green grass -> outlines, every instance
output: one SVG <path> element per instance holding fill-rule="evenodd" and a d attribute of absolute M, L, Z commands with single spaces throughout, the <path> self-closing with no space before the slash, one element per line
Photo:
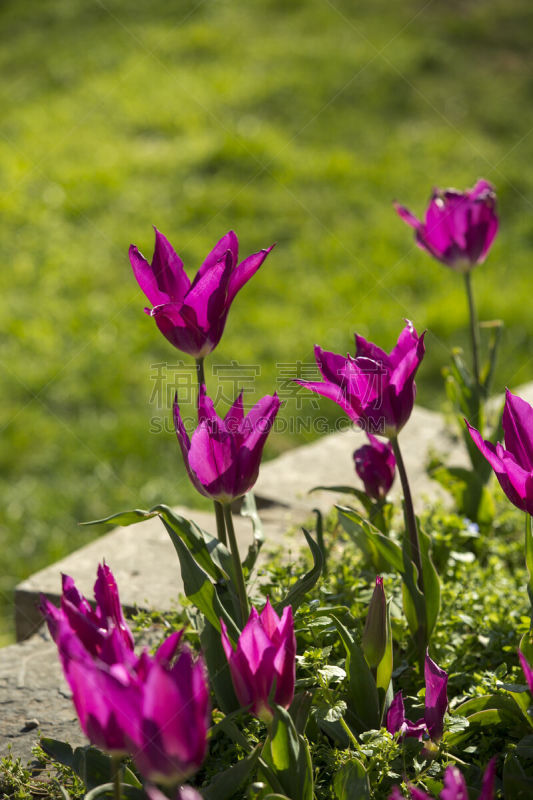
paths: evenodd
<path fill-rule="evenodd" d="M 482 318 L 502 317 L 508 325 L 496 386 L 515 385 L 531 378 L 530 248 L 533 241 L 532 203 L 533 89 L 529 65 L 533 11 L 529 0 L 447 1 L 249 0 L 245 3 L 96 0 L 6 1 L 0 9 L 1 64 L 0 205 L 2 315 L 0 345 L 0 538 L 4 560 L 0 585 L 3 612 L 0 631 L 10 634 L 11 590 L 16 581 L 95 536 L 75 523 L 127 507 L 198 501 L 186 478 L 172 433 L 150 434 L 151 418 L 167 414 L 151 405 L 153 364 L 180 358 L 142 311 L 144 299 L 131 274 L 126 251 L 131 240 L 151 255 L 153 223 L 171 239 L 191 271 L 230 226 L 239 233 L 243 254 L 278 241 L 275 251 L 235 302 L 224 337 L 211 363 L 261 364 L 255 395 L 276 389 L 277 363 L 310 362 L 314 342 L 340 352 L 351 348 L 354 329 L 390 347 L 407 315 L 428 332 L 427 355 L 419 377 L 419 401 L 434 406 L 442 402 L 440 371 L 452 345 L 466 343 L 466 310 L 461 281 L 414 247 L 411 234 L 390 208 L 395 197 L 421 213 L 432 185 L 470 186 L 481 175 L 496 183 L 500 204 L 502 229 L 488 262 L 473 276 Z M 309 437 L 293 433 L 270 438 L 269 456 Z M 337 411 L 323 400 L 322 410 L 332 421 Z M 295 416 L 296 403 L 286 402 L 285 419 Z"/>

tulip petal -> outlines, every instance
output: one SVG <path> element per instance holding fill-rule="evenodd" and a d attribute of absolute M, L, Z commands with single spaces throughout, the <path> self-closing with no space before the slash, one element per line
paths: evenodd
<path fill-rule="evenodd" d="M 229 306 L 241 288 L 245 285 L 261 266 L 266 258 L 272 250 L 274 245 L 257 253 L 250 255 L 235 268 L 230 278 L 228 292 L 227 305 Z"/>
<path fill-rule="evenodd" d="M 425 707 L 424 719 L 430 736 L 432 740 L 438 742 L 442 736 L 444 727 L 444 715 L 448 707 L 447 688 L 448 676 L 446 672 L 442 669 L 430 658 L 428 653 L 426 652 L 424 673 L 426 686 Z"/>
<path fill-rule="evenodd" d="M 489 762 L 486 768 L 483 779 L 481 792 L 477 800 L 493 800 L 494 796 L 494 786 L 496 770 L 496 757 L 493 757 Z"/>
<path fill-rule="evenodd" d="M 440 796 L 441 800 L 469 800 L 467 788 L 465 780 L 461 772 L 457 767 L 451 765 L 446 768 L 444 779 L 444 787 Z"/>
<path fill-rule="evenodd" d="M 233 270 L 238 260 L 238 247 L 239 249 L 238 239 L 234 231 L 230 231 L 222 237 L 208 255 L 197 273 L 192 283 L 192 289 L 222 260 L 226 258 L 229 252 L 230 269 Z"/>
<path fill-rule="evenodd" d="M 533 471 L 533 407 L 519 396 L 514 395 L 507 389 L 502 421 L 505 438 L 505 446 L 508 451 L 513 454 L 517 462 L 526 470 Z"/>

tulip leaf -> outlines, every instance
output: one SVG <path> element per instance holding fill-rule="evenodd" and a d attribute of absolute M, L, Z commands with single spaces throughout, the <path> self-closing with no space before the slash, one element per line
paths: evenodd
<path fill-rule="evenodd" d="M 150 513 L 157 512 L 168 525 L 165 526 L 170 534 L 170 528 L 186 544 L 193 557 L 215 581 L 222 577 L 226 579 L 234 573 L 230 551 L 218 539 L 200 528 L 196 523 L 181 516 L 165 505 L 158 505 L 150 509 Z"/>
<path fill-rule="evenodd" d="M 237 642 L 239 635 L 239 631 L 234 621 L 221 603 L 214 586 L 207 573 L 195 560 L 185 544 L 163 517 L 162 521 L 170 535 L 180 561 L 182 579 L 186 596 L 205 616 L 214 628 L 220 632 L 220 618 L 224 619 L 228 629 L 228 634 L 233 643 Z"/>
<path fill-rule="evenodd" d="M 340 522 L 347 533 L 369 559 L 378 572 L 388 568 L 401 574 L 403 570 L 403 558 L 400 546 L 365 519 L 356 511 L 350 507 L 337 506 Z"/>
<path fill-rule="evenodd" d="M 44 752 L 54 760 L 63 765 L 72 768 L 73 764 L 74 752 L 71 746 L 66 742 L 46 737 L 41 737 L 39 743 Z"/>
<path fill-rule="evenodd" d="M 344 764 L 334 777 L 333 786 L 337 800 L 366 800 L 370 798 L 370 790 L 367 772 L 363 764 L 357 758 L 352 758 L 350 761 Z"/>
<path fill-rule="evenodd" d="M 276 605 L 275 609 L 279 615 L 286 606 L 291 605 L 293 612 L 298 608 L 307 593 L 314 587 L 323 571 L 323 559 L 321 551 L 318 545 L 306 529 L 302 529 L 312 554 L 314 563 L 311 569 L 297 580 L 295 584 L 292 585 L 284 599 Z"/>
<path fill-rule="evenodd" d="M 275 705 L 274 718 L 270 726 L 270 731 L 263 748 L 263 758 L 273 771 L 282 788 L 292 800 L 313 800 L 313 772 L 309 747 L 304 737 L 298 734 L 290 715 L 285 709 Z"/>
<path fill-rule="evenodd" d="M 243 568 L 247 569 L 249 578 L 254 567 L 261 548 L 265 540 L 263 526 L 257 510 L 254 493 L 251 491 L 244 495 L 242 507 L 240 512 L 241 516 L 248 517 L 252 520 L 253 540 L 248 549 L 247 555 L 242 563 Z"/>
<path fill-rule="evenodd" d="M 380 703 L 381 719 L 382 720 L 386 703 L 387 695 L 391 686 L 391 681 L 393 669 L 393 647 L 392 628 L 390 620 L 390 602 L 387 602 L 386 617 L 386 624 L 387 634 L 385 651 L 380 662 L 377 667 L 376 674 L 376 684 Z"/>
<path fill-rule="evenodd" d="M 228 663 L 222 645 L 220 632 L 207 620 L 200 636 L 201 645 L 212 687 L 218 705 L 225 714 L 231 713 L 240 708 L 234 690 Z"/>
<path fill-rule="evenodd" d="M 418 526 L 422 572 L 423 576 L 424 594 L 419 590 L 416 566 L 410 560 L 411 556 L 408 537 L 404 538 L 404 570 L 402 574 L 404 610 L 409 627 L 422 655 L 426 649 L 437 620 L 440 608 L 440 579 L 431 559 L 429 536 Z"/>
<path fill-rule="evenodd" d="M 380 728 L 380 706 L 377 687 L 375 680 L 364 656 L 362 649 L 349 631 L 337 617 L 331 616 L 346 650 L 346 671 L 348 679 L 348 705 L 350 714 L 355 720 L 359 732 Z"/>
<path fill-rule="evenodd" d="M 129 511 L 119 512 L 104 518 L 98 520 L 83 522 L 80 523 L 81 526 L 87 526 L 101 524 L 111 524 L 115 526 L 129 526 L 157 516 L 158 511 L 149 511 L 137 509 Z"/>
<path fill-rule="evenodd" d="M 503 782 L 505 797 L 514 800 L 529 800 L 533 795 L 533 777 L 527 775 L 517 755 L 513 753 L 507 753 L 504 764 L 503 775 Z"/>
<path fill-rule="evenodd" d="M 229 768 L 218 774 L 208 786 L 202 790 L 202 795 L 205 800 L 228 800 L 236 795 L 239 789 L 249 777 L 256 767 L 260 754 L 261 742 L 248 755 Z"/>
<path fill-rule="evenodd" d="M 110 800 L 115 797 L 114 788 L 114 784 L 109 782 L 95 787 L 84 796 L 84 800 L 96 800 L 96 798 L 105 797 L 109 798 Z M 146 796 L 143 790 L 127 784 L 121 784 L 121 800 L 145 800 Z"/>

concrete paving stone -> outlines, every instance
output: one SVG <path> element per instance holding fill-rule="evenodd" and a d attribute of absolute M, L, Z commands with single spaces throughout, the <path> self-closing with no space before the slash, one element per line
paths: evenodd
<path fill-rule="evenodd" d="M 51 640 L 45 629 L 25 642 L 0 649 L 0 758 L 10 754 L 15 758 L 20 757 L 25 764 L 32 760 L 32 747 L 39 742 L 40 735 L 68 741 L 73 747 L 88 744 L 79 726 L 70 696 L 70 691 L 63 677 L 56 646 Z"/>
<path fill-rule="evenodd" d="M 15 594 L 16 639 L 21 640 L 31 635 L 42 622 L 36 606 L 41 591 L 57 603 L 60 596 L 60 572 L 72 575 L 83 594 L 91 597 L 97 563 L 105 559 L 116 576 L 124 606 L 130 611 L 137 607 L 152 610 L 168 611 L 175 607 L 183 590 L 178 560 L 170 540 L 159 519 L 155 518 L 126 528 L 117 528 L 30 577 L 17 586 Z M 330 492 L 308 493 L 313 486 L 341 484 L 356 485 L 358 481 L 353 468 L 352 451 L 367 440 L 361 431 L 348 430 L 326 436 L 308 445 L 296 448 L 263 465 L 255 490 L 264 526 L 267 545 L 263 550 L 262 559 L 267 558 L 268 545 L 289 547 L 293 554 L 300 542 L 287 538 L 287 530 L 308 520 L 315 506 L 326 513 L 338 499 L 346 501 L 347 497 Z M 401 435 L 402 449 L 411 481 L 415 505 L 421 510 L 428 496 L 445 495 L 437 485 L 426 476 L 425 467 L 429 451 L 432 447 L 444 455 L 448 463 L 464 463 L 465 458 L 460 441 L 449 436 L 442 414 L 416 407 L 411 418 Z M 194 519 L 203 529 L 215 534 L 216 529 L 214 514 L 178 507 L 177 512 Z M 245 554 L 252 537 L 251 520 L 236 517 L 236 533 L 241 553 Z M 392 494 L 398 496 L 400 489 L 397 479 Z"/>

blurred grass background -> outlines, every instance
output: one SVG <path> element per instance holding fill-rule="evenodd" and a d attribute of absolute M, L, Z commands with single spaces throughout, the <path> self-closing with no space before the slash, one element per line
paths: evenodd
<path fill-rule="evenodd" d="M 199 502 L 184 474 L 172 432 L 156 433 L 153 418 L 167 415 L 154 404 L 154 363 L 176 364 L 181 357 L 142 312 L 145 300 L 134 280 L 126 254 L 130 241 L 151 257 L 154 224 L 169 237 L 193 274 L 212 245 L 231 227 L 238 232 L 243 256 L 277 240 L 275 251 L 234 303 L 223 340 L 210 364 L 262 365 L 252 398 L 280 387 L 278 363 L 311 362 L 314 342 L 335 351 L 352 351 L 354 329 L 390 348 L 407 316 L 428 330 L 427 353 L 418 381 L 420 403 L 438 407 L 443 401 L 440 372 L 452 345 L 467 344 L 462 280 L 414 247 L 411 232 L 396 216 L 390 204 L 395 197 L 422 214 L 432 185 L 468 187 L 481 175 L 495 183 L 502 228 L 487 263 L 474 273 L 481 318 L 502 317 L 507 324 L 496 387 L 532 380 L 531 247 L 533 243 L 533 76 L 531 62 L 533 11 L 531 0 L 358 0 L 137 0 L 5 0 L 0 7 L 1 120 L 0 127 L 1 334 L 0 341 L 0 541 L 2 546 L 0 635 L 3 642 L 11 637 L 12 591 L 15 582 L 98 534 L 76 523 L 130 507 Z M 310 434 L 286 432 L 270 437 L 269 456 L 309 438 Z M 320 413 L 333 422 L 338 409 L 322 400 Z M 297 403 L 286 402 L 285 420 L 295 417 Z"/>

